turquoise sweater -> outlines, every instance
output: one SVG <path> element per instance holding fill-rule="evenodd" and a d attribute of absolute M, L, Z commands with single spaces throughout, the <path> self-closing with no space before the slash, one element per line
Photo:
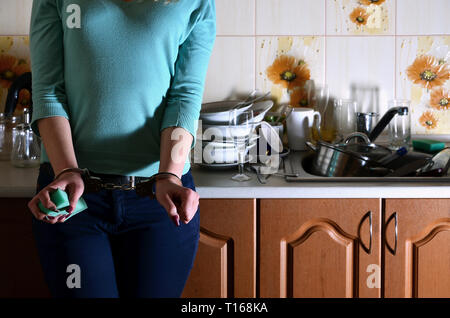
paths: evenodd
<path fill-rule="evenodd" d="M 166 4 L 164 0 L 94 0 L 34 0 L 31 19 L 30 42 L 33 82 L 32 86 L 33 106 L 32 128 L 38 135 L 37 120 L 48 117 L 61 116 L 68 119 L 71 126 L 75 151 L 79 166 L 100 173 L 143 176 L 150 176 L 159 171 L 160 133 L 166 127 L 182 127 L 195 137 L 207 68 L 215 38 L 215 0 L 180 0 Z M 44 148 L 41 162 L 49 162 Z M 187 159 L 183 172 L 189 171 L 190 165 Z"/>

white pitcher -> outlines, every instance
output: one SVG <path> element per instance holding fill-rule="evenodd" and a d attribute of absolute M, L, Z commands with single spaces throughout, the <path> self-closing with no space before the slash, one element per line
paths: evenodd
<path fill-rule="evenodd" d="M 306 141 L 310 141 L 311 137 L 311 129 L 313 125 L 315 117 L 318 117 L 318 125 L 320 128 L 321 117 L 320 113 L 310 108 L 294 108 L 292 112 L 288 118 L 286 122 L 287 128 L 288 144 L 291 150 L 305 150 L 308 148 L 305 144 Z"/>

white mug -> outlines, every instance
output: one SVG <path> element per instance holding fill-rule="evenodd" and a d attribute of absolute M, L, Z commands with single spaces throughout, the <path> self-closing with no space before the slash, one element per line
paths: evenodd
<path fill-rule="evenodd" d="M 313 125 L 315 117 L 318 117 L 318 124 L 320 128 L 321 117 L 320 113 L 310 108 L 294 108 L 292 112 L 288 118 L 286 122 L 287 128 L 288 144 L 291 150 L 306 150 L 307 148 L 305 142 L 310 141 L 311 133 L 311 129 Z"/>

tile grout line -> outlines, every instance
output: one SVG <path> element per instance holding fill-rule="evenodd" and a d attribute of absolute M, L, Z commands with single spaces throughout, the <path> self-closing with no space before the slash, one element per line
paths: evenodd
<path fill-rule="evenodd" d="M 397 68 L 398 70 L 397 63 L 398 63 L 397 56 L 397 35 L 398 29 L 397 31 L 398 11 L 398 4 L 397 6 L 398 1 L 396 0 L 395 0 L 394 5 L 394 12 L 395 10 L 394 19 L 395 19 L 394 26 L 394 74 L 394 98 L 397 99 Z"/>
<path fill-rule="evenodd" d="M 253 32 L 254 36 L 254 90 L 256 90 L 257 86 L 257 0 L 254 0 L 254 28 Z"/>
<path fill-rule="evenodd" d="M 327 37 L 327 0 L 324 0 L 324 62 L 323 60 L 324 65 L 323 76 L 324 76 L 323 85 L 327 85 Z"/>
<path fill-rule="evenodd" d="M 450 36 L 450 34 L 441 34 L 377 34 L 363 35 L 365 34 L 357 35 L 350 35 L 316 34 L 259 34 L 261 35 L 251 34 L 246 35 L 244 34 L 225 34 L 217 35 L 217 37 L 276 37 L 318 37 L 337 38 L 341 37 L 346 38 L 359 38 L 382 37 L 433 37 Z M 9 36 L 8 34 L 3 36 Z"/>

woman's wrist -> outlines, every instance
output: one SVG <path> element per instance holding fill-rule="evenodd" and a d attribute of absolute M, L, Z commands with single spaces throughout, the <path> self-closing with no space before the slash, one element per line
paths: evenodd
<path fill-rule="evenodd" d="M 81 175 L 79 176 L 83 176 L 86 172 L 86 170 L 85 169 L 81 169 L 77 167 L 68 167 L 70 168 L 65 168 L 61 170 L 57 173 L 55 175 L 54 180 L 58 179 L 61 175 L 69 173 L 75 173 Z"/>

